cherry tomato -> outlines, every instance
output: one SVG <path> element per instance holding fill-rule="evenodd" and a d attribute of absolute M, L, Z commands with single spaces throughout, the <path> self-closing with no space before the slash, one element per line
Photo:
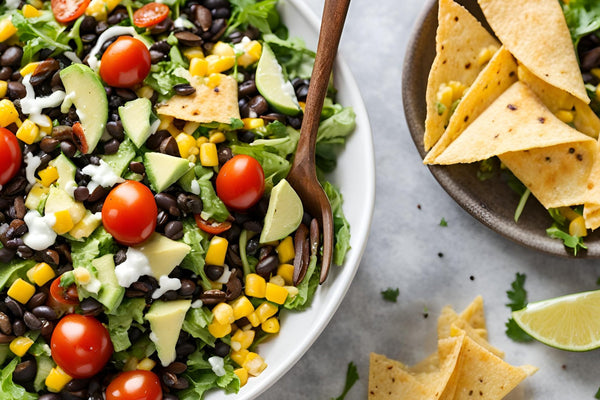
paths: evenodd
<path fill-rule="evenodd" d="M 73 284 L 65 288 L 65 287 L 60 286 L 60 277 L 55 279 L 52 283 L 50 287 L 50 297 L 54 303 L 60 306 L 63 305 L 69 306 L 79 304 L 79 299 L 77 289 L 75 284 Z"/>
<path fill-rule="evenodd" d="M 157 375 L 151 371 L 141 370 L 129 371 L 120 373 L 108 386 L 106 390 L 106 400 L 162 400 L 162 390 L 160 381 Z"/>
<path fill-rule="evenodd" d="M 216 235 L 226 231 L 230 229 L 232 225 L 231 222 L 227 221 L 221 222 L 217 222 L 213 220 L 206 220 L 201 217 L 201 214 L 195 214 L 195 220 L 198 228 L 210 234 Z"/>
<path fill-rule="evenodd" d="M 146 45 L 139 40 L 128 36 L 121 36 L 106 49 L 102 56 L 99 72 L 101 77 L 108 85 L 123 88 L 130 88 L 140 83 L 145 79 L 149 72 L 151 67 L 151 57 Z"/>
<path fill-rule="evenodd" d="M 127 181 L 113 188 L 105 200 L 102 210 L 102 219 L 105 229 L 119 242 L 125 245 L 131 246 L 139 244 L 146 240 L 154 231 L 156 226 L 158 212 L 156 203 L 153 195 L 149 188 L 140 182 L 132 181 Z"/>
<path fill-rule="evenodd" d="M 113 353 L 113 347 L 108 330 L 94 317 L 77 314 L 68 314 L 59 321 L 52 334 L 50 346 L 53 359 L 66 373 L 75 378 L 80 379 L 88 378 L 98 373 L 109 360 Z"/>
<path fill-rule="evenodd" d="M 134 12 L 133 17 L 133 21 L 136 26 L 141 28 L 145 27 L 149 27 L 157 24 L 161 22 L 167 18 L 170 10 L 168 6 L 164 4 L 160 3 L 153 2 L 145 5 Z"/>
<path fill-rule="evenodd" d="M 3 185 L 9 182 L 16 174 L 18 172 L 21 165 L 22 154 L 18 140 L 12 132 L 5 128 L 0 128 L 0 185 Z"/>
<path fill-rule="evenodd" d="M 80 17 L 84 13 L 90 2 L 90 0 L 51 0 L 51 6 L 55 19 L 59 22 L 63 23 L 67 23 L 76 19 Z"/>
<path fill-rule="evenodd" d="M 264 172 L 259 162 L 252 157 L 245 155 L 237 155 L 225 163 L 219 172 L 216 181 L 216 189 L 218 197 L 229 207 L 238 210 L 246 210 L 258 202 L 262 196 L 264 191 Z"/>

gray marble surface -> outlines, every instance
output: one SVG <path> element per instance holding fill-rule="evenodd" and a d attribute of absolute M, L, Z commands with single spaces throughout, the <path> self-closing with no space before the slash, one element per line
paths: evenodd
<path fill-rule="evenodd" d="M 408 131 L 403 115 L 401 95 L 401 71 L 405 50 L 413 25 L 424 6 L 424 2 L 411 0 L 353 0 L 341 44 L 341 50 L 357 81 L 367 107 L 372 127 L 376 160 L 376 203 L 370 239 L 355 279 L 339 309 L 320 337 L 298 363 L 260 398 L 268 400 L 329 399 L 339 396 L 343 388 L 347 364 L 352 361 L 357 365 L 360 379 L 347 396 L 348 400 L 367 399 L 369 352 L 377 352 L 410 364 L 418 361 L 436 349 L 436 317 L 446 303 L 461 311 L 476 295 L 483 294 L 491 343 L 506 352 L 506 360 L 513 364 L 533 364 L 540 368 L 537 374 L 523 382 L 508 398 L 513 400 L 536 399 L 593 399 L 600 385 L 600 352 L 570 353 L 550 348 L 539 343 L 516 344 L 504 335 L 504 325 L 509 316 L 506 293 L 517 272 L 526 274 L 529 300 L 534 301 L 575 292 L 598 289 L 596 282 L 600 274 L 600 261 L 564 259 L 537 253 L 501 237 L 481 224 L 455 204 L 422 164 Z M 400 288 L 397 304 L 383 301 L 380 292 L 388 287 Z M 323 0 L 305 0 L 316 14 L 320 16 Z M 446 228 L 438 224 L 443 217 L 449 223 Z"/>

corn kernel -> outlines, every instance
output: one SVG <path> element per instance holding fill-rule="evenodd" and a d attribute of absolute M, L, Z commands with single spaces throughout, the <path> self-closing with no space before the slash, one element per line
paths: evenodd
<path fill-rule="evenodd" d="M 0 21 L 0 42 L 4 42 L 12 36 L 17 32 L 17 30 L 13 23 L 12 24 L 11 18 L 5 18 L 1 20 Z"/>
<path fill-rule="evenodd" d="M 206 81 L 206 85 L 211 88 L 215 88 L 221 84 L 222 79 L 223 75 L 218 73 L 211 73 L 208 77 Z"/>
<path fill-rule="evenodd" d="M 155 361 L 147 357 L 146 357 L 138 363 L 136 369 L 139 370 L 143 370 L 150 371 L 155 367 L 156 363 Z"/>
<path fill-rule="evenodd" d="M 306 103 L 302 101 L 299 101 L 298 103 L 303 113 L 304 113 L 306 112 L 305 108 L 306 110 Z"/>
<path fill-rule="evenodd" d="M 59 176 L 57 168 L 53 166 L 49 166 L 41 171 L 40 170 L 38 174 L 40 178 L 40 182 L 44 187 L 48 187 L 53 183 L 58 180 Z"/>
<path fill-rule="evenodd" d="M 235 351 L 239 351 L 239 349 L 248 349 L 253 342 L 255 338 L 255 330 L 243 330 L 239 329 L 231 336 L 232 349 L 235 343 L 241 347 Z"/>
<path fill-rule="evenodd" d="M 293 283 L 294 266 L 290 264 L 286 263 L 282 264 L 281 263 L 277 270 L 277 275 L 281 276 L 284 280 L 286 285 L 292 285 Z"/>
<path fill-rule="evenodd" d="M 97 20 L 106 20 L 108 15 L 122 0 L 92 0 L 88 6 L 85 12 L 86 15 L 93 16 Z"/>
<path fill-rule="evenodd" d="M 230 303 L 233 310 L 234 318 L 236 320 L 247 316 L 253 312 L 254 308 L 252 304 L 249 299 L 245 296 L 240 296 Z"/>
<path fill-rule="evenodd" d="M 136 94 L 140 97 L 151 99 L 154 94 L 154 90 L 152 87 L 145 85 L 143 86 L 141 86 L 137 91 L 136 89 Z"/>
<path fill-rule="evenodd" d="M 267 300 L 277 304 L 282 304 L 286 301 L 288 294 L 287 290 L 283 287 L 270 282 L 267 282 L 266 287 L 265 296 Z"/>
<path fill-rule="evenodd" d="M 212 55 L 223 56 L 234 56 L 235 52 L 232 46 L 228 44 L 221 41 L 217 41 L 219 42 L 215 43 L 212 49 L 211 53 Z"/>
<path fill-rule="evenodd" d="M 224 133 L 220 131 L 213 131 L 209 136 L 209 142 L 212 143 L 216 144 L 225 142 L 226 141 L 226 137 Z"/>
<path fill-rule="evenodd" d="M 235 375 L 239 378 L 240 382 L 240 387 L 244 386 L 247 382 L 248 380 L 248 371 L 244 368 L 238 368 L 234 370 Z"/>
<path fill-rule="evenodd" d="M 204 136 L 200 136 L 196 141 L 198 147 L 200 147 L 202 144 L 210 142 L 208 138 Z"/>
<path fill-rule="evenodd" d="M 266 290 L 266 282 L 264 278 L 256 274 L 251 273 L 251 274 L 246 275 L 245 284 L 245 295 L 258 298 L 264 298 Z"/>
<path fill-rule="evenodd" d="M 38 139 L 39 135 L 39 127 L 35 123 L 28 119 L 23 122 L 20 128 L 17 130 L 16 137 L 22 141 L 27 144 L 32 144 Z"/>
<path fill-rule="evenodd" d="M 6 96 L 7 92 L 8 82 L 3 80 L 0 80 L 0 98 L 2 98 Z"/>
<path fill-rule="evenodd" d="M 583 237 L 587 236 L 587 230 L 585 226 L 585 221 L 583 217 L 584 216 L 578 216 L 578 217 L 572 220 L 569 225 L 569 235 L 579 237 Z"/>
<path fill-rule="evenodd" d="M 254 63 L 259 60 L 262 52 L 262 48 L 261 44 L 257 41 L 254 40 L 243 44 L 242 47 L 244 50 L 244 54 L 240 55 L 237 60 L 238 64 L 243 67 L 246 67 Z"/>
<path fill-rule="evenodd" d="M 195 57 L 190 60 L 190 64 L 189 71 L 192 76 L 198 76 L 203 77 L 207 75 L 208 71 L 208 62 L 207 60 L 203 58 Z"/>
<path fill-rule="evenodd" d="M 282 264 L 287 263 L 294 259 L 295 255 L 295 250 L 293 240 L 290 235 L 282 240 L 276 248 L 278 254 L 279 262 Z"/>
<path fill-rule="evenodd" d="M 290 298 L 292 298 L 298 295 L 299 293 L 299 289 L 295 286 L 284 286 L 288 292 L 289 299 Z"/>
<path fill-rule="evenodd" d="M 12 340 L 8 348 L 15 354 L 20 357 L 24 356 L 27 352 L 34 342 L 31 338 L 21 336 Z"/>
<path fill-rule="evenodd" d="M 242 366 L 247 370 L 250 375 L 254 376 L 258 376 L 267 366 L 262 357 L 256 353 L 252 352 L 249 352 Z"/>
<path fill-rule="evenodd" d="M 436 96 L 437 96 L 437 101 L 443 105 L 448 109 L 451 107 L 453 95 L 453 91 L 451 87 L 444 84 L 442 84 L 439 89 Z"/>
<path fill-rule="evenodd" d="M 207 73 L 210 77 L 211 74 L 220 73 L 226 71 L 230 69 L 235 65 L 236 59 L 234 55 L 226 55 L 222 56 L 214 55 L 210 55 L 206 57 L 207 65 Z"/>
<path fill-rule="evenodd" d="M 176 142 L 178 146 L 180 154 L 182 158 L 187 158 L 191 154 L 189 149 L 196 148 L 196 139 L 192 136 L 188 134 L 182 132 L 175 137 Z"/>
<path fill-rule="evenodd" d="M 195 146 L 191 148 L 190 147 L 188 159 L 191 156 L 197 156 L 199 153 L 199 148 Z"/>
<path fill-rule="evenodd" d="M 231 333 L 231 324 L 220 324 L 215 320 L 208 325 L 208 329 L 212 336 L 216 338 L 222 338 L 226 336 L 230 333 Z"/>
<path fill-rule="evenodd" d="M 238 351 L 233 351 L 229 354 L 232 360 L 233 361 L 240 366 L 242 366 L 249 352 L 247 349 L 242 349 Z"/>
<path fill-rule="evenodd" d="M 200 123 L 192 121 L 187 121 L 183 128 L 183 132 L 184 132 L 189 135 L 191 135 L 197 130 L 200 125 Z"/>
<path fill-rule="evenodd" d="M 39 286 L 43 286 L 44 284 L 48 282 L 56 276 L 55 272 L 51 266 L 44 262 L 37 264 L 33 267 L 27 271 L 27 276 L 30 282 L 34 283 Z"/>
<path fill-rule="evenodd" d="M 63 369 L 57 366 L 52 368 L 45 380 L 45 384 L 50 392 L 58 393 L 64 388 L 66 384 L 72 380 L 73 378 L 67 374 Z"/>
<path fill-rule="evenodd" d="M 161 115 L 159 117 L 160 123 L 158 128 L 156 129 L 159 130 L 167 130 L 172 124 L 174 118 L 169 116 Z"/>
<path fill-rule="evenodd" d="M 12 298 L 22 304 L 26 304 L 35 293 L 35 287 L 19 277 L 11 286 L 8 290 L 7 294 Z"/>
<path fill-rule="evenodd" d="M 242 120 L 244 124 L 244 129 L 248 130 L 257 129 L 264 127 L 264 120 L 261 118 L 243 118 Z"/>
<path fill-rule="evenodd" d="M 194 58 L 204 58 L 204 53 L 201 47 L 191 47 L 183 51 L 183 55 L 189 59 L 190 61 Z"/>
<path fill-rule="evenodd" d="M 490 61 L 497 49 L 495 46 L 490 46 L 486 48 L 483 48 L 480 52 L 478 56 L 478 60 L 477 61 L 479 66 L 483 66 L 485 64 Z"/>
<path fill-rule="evenodd" d="M 20 73 L 21 76 L 24 77 L 27 75 L 32 74 L 40 63 L 41 62 L 31 62 L 21 68 Z"/>
<path fill-rule="evenodd" d="M 257 307 L 255 312 L 259 319 L 260 323 L 262 323 L 271 317 L 275 315 L 278 311 L 278 307 L 275 305 L 271 303 L 267 302 L 263 302 L 259 307 Z"/>
<path fill-rule="evenodd" d="M 559 210 L 561 215 L 570 221 L 572 221 L 577 218 L 581 216 L 570 207 L 560 207 Z"/>
<path fill-rule="evenodd" d="M 466 91 L 467 87 L 463 84 L 461 82 L 455 81 L 451 81 L 447 84 L 452 88 L 452 101 L 454 101 L 463 97 L 465 91 Z"/>
<path fill-rule="evenodd" d="M 217 322 L 223 325 L 232 323 L 235 321 L 234 314 L 232 306 L 227 303 L 222 302 L 216 305 L 212 310 L 214 318 Z"/>
<path fill-rule="evenodd" d="M 75 225 L 71 216 L 69 210 L 60 210 L 62 211 L 55 212 L 54 215 L 56 219 L 53 229 L 57 234 L 61 235 L 66 233 L 70 231 Z"/>
<path fill-rule="evenodd" d="M 279 332 L 280 328 L 280 325 L 278 319 L 274 317 L 267 319 L 266 321 L 261 324 L 261 328 L 264 332 L 269 333 L 275 333 Z"/>
<path fill-rule="evenodd" d="M 556 117 L 563 122 L 567 124 L 573 122 L 574 118 L 574 112 L 567 110 L 558 110 L 555 114 Z"/>
<path fill-rule="evenodd" d="M 249 315 L 246 317 L 250 323 L 252 327 L 256 327 L 260 325 L 261 322 L 259 317 L 255 310 L 254 312 L 253 312 Z"/>
<path fill-rule="evenodd" d="M 90 271 L 83 267 L 78 267 L 73 270 L 73 273 L 76 281 L 81 284 L 84 285 L 88 284 L 91 280 L 91 276 Z"/>
<path fill-rule="evenodd" d="M 206 264 L 219 266 L 224 264 L 226 254 L 228 246 L 228 241 L 224 238 L 218 236 L 214 236 L 211 240 L 209 244 L 205 259 Z"/>
<path fill-rule="evenodd" d="M 40 130 L 40 137 L 47 136 L 51 135 L 52 129 L 52 121 L 49 116 L 45 115 L 46 114 L 42 114 L 38 117 L 45 119 L 45 123 L 41 123 L 41 121 L 38 121 L 37 123 Z"/>
<path fill-rule="evenodd" d="M 285 280 L 282 276 L 278 275 L 274 275 L 269 279 L 269 283 L 271 283 L 275 285 L 283 287 L 286 283 L 285 284 Z"/>
<path fill-rule="evenodd" d="M 217 149 L 215 143 L 205 143 L 200 146 L 200 161 L 201 165 L 207 167 L 211 167 L 218 166 L 218 156 Z"/>
<path fill-rule="evenodd" d="M 19 120 L 19 114 L 11 100 L 6 99 L 2 99 L 0 102 L 0 127 L 5 127 Z"/>

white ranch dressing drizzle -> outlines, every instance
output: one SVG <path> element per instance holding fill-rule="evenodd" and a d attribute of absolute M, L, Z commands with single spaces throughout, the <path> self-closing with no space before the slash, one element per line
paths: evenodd
<path fill-rule="evenodd" d="M 129 35 L 133 36 L 137 33 L 133 27 L 114 26 L 109 28 L 101 34 L 97 41 L 96 45 L 93 47 L 88 56 L 87 60 L 88 64 L 93 70 L 98 71 L 100 64 L 100 60 L 96 56 L 96 55 L 102 47 L 106 41 L 116 36 L 120 36 Z"/>
<path fill-rule="evenodd" d="M 28 228 L 28 232 L 22 237 L 23 241 L 26 245 L 34 250 L 40 251 L 46 249 L 55 243 L 57 235 L 55 231 L 52 228 L 56 222 L 56 219 L 54 215 L 41 216 L 37 210 L 29 210 L 25 216 L 24 220 Z"/>
<path fill-rule="evenodd" d="M 59 106 L 65 98 L 66 94 L 64 91 L 60 90 L 54 91 L 51 95 L 43 97 L 36 97 L 33 87 L 30 82 L 32 74 L 28 74 L 24 77 L 22 82 L 26 89 L 26 96 L 20 100 L 21 109 L 24 114 L 29 114 L 29 119 L 33 122 L 42 127 L 47 127 L 51 126 L 48 118 L 42 115 L 42 110 L 45 108 L 51 108 Z"/>
<path fill-rule="evenodd" d="M 124 182 L 124 179 L 114 173 L 113 169 L 104 161 L 100 159 L 100 165 L 96 165 L 90 164 L 86 166 L 82 169 L 82 173 L 86 175 L 90 176 L 91 180 L 88 184 L 87 187 L 91 194 L 98 186 L 107 187 L 111 187 L 120 182 Z"/>
<path fill-rule="evenodd" d="M 41 159 L 39 156 L 35 156 L 31 153 L 27 153 L 24 158 L 25 163 L 27 164 L 25 168 L 27 181 L 31 184 L 36 184 L 35 172 L 37 168 L 41 165 Z"/>
<path fill-rule="evenodd" d="M 224 359 L 221 357 L 215 356 L 211 356 L 213 357 L 208 358 L 208 362 L 209 362 L 214 373 L 218 376 L 223 376 L 227 373 L 226 372 L 224 368 Z"/>
<path fill-rule="evenodd" d="M 181 288 L 181 281 L 176 278 L 170 278 L 164 275 L 159 278 L 159 286 L 152 294 L 152 299 L 157 299 L 170 290 L 177 290 Z"/>

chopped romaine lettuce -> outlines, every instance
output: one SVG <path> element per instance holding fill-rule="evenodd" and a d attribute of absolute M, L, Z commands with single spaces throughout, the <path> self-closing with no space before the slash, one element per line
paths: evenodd
<path fill-rule="evenodd" d="M 191 247 L 191 249 L 182 262 L 181 267 L 192 271 L 201 277 L 202 284 L 205 290 L 211 289 L 211 283 L 204 270 L 204 259 L 209 242 L 209 239 L 207 234 L 199 229 L 192 218 L 182 220 L 183 225 L 184 235 L 181 241 L 182 241 Z"/>
<path fill-rule="evenodd" d="M 3 400 L 34 400 L 38 398 L 38 396 L 32 393 L 27 392 L 25 388 L 13 382 L 12 376 L 16 366 L 20 361 L 20 358 L 16 357 L 0 371 L 0 390 Z"/>
<path fill-rule="evenodd" d="M 23 260 L 15 259 L 8 264 L 0 263 L 0 290 L 8 286 L 18 278 L 25 278 L 27 270 L 31 268 L 35 265 L 35 261 L 31 260 Z"/>
<path fill-rule="evenodd" d="M 71 241 L 71 255 L 74 269 L 80 266 L 84 267 L 90 264 L 95 259 L 103 255 L 116 252 L 116 245 L 112 236 L 100 225 L 91 236 L 84 241 Z"/>
<path fill-rule="evenodd" d="M 224 358 L 224 366 L 225 374 L 221 376 L 216 375 L 207 359 L 207 356 L 200 350 L 198 350 L 190 355 L 187 362 L 188 368 L 184 376 L 190 383 L 190 388 L 177 393 L 180 400 L 195 400 L 203 398 L 205 392 L 215 387 L 221 388 L 227 393 L 238 393 L 240 386 L 240 380 L 234 372 L 234 368 L 229 357 Z"/>
<path fill-rule="evenodd" d="M 200 307 L 198 308 L 191 308 L 187 313 L 183 325 L 182 330 L 188 333 L 194 337 L 211 346 L 215 346 L 215 338 L 209 333 L 208 326 L 212 320 L 212 313 L 207 307 Z"/>
<path fill-rule="evenodd" d="M 119 352 L 125 350 L 131 346 L 131 343 L 128 334 L 129 329 L 134 321 L 140 324 L 144 324 L 143 314 L 146 304 L 145 298 L 137 298 L 127 299 L 127 298 L 123 300 L 118 308 L 108 315 L 108 328 L 115 352 Z"/>
<path fill-rule="evenodd" d="M 340 192 L 329 182 L 324 182 L 323 187 L 330 201 L 334 220 L 335 246 L 333 256 L 333 264 L 342 265 L 346 254 L 350 248 L 350 224 L 346 219 L 342 208 L 343 198 Z"/>

